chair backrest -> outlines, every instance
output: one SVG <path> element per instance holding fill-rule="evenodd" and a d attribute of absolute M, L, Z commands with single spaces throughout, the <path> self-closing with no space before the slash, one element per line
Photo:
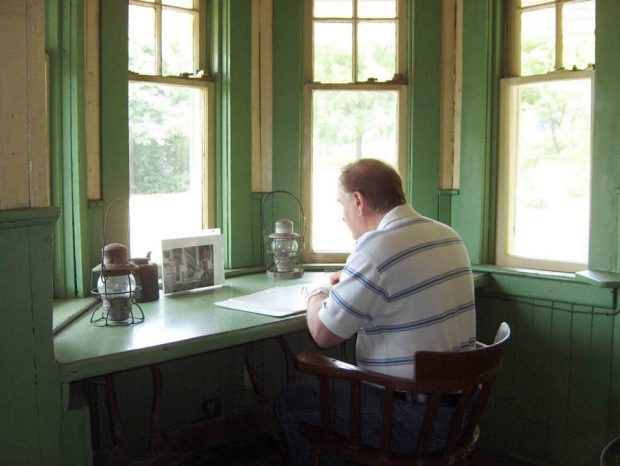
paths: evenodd
<path fill-rule="evenodd" d="M 458 352 L 419 351 L 415 355 L 415 377 L 414 381 L 362 370 L 356 367 L 315 353 L 298 355 L 297 362 L 300 369 L 318 376 L 321 384 L 321 415 L 322 423 L 321 427 L 303 426 L 302 433 L 313 445 L 313 464 L 318 464 L 319 452 L 325 450 L 363 464 L 443 464 L 449 457 L 449 464 L 464 458 L 470 453 L 476 440 L 476 427 L 500 367 L 503 350 L 510 338 L 510 326 L 502 322 L 492 345 L 478 344 L 475 349 Z M 416 395 L 425 397 L 427 407 L 421 430 L 412 456 L 405 458 L 390 451 L 390 441 L 395 393 L 409 391 Z M 361 423 L 360 414 L 360 389 L 363 381 L 385 387 L 382 435 L 379 449 L 359 444 Z M 329 379 L 334 377 L 347 378 L 351 385 L 351 425 L 350 439 L 336 438 L 331 431 L 331 400 L 328 394 Z M 429 447 L 434 424 L 440 408 L 445 402 L 447 396 L 452 400 L 454 408 L 446 444 L 440 452 L 431 452 Z"/>
<path fill-rule="evenodd" d="M 505 322 L 500 325 L 494 341 L 491 345 L 478 345 L 476 349 L 459 352 L 437 352 L 421 351 L 415 354 L 415 370 L 414 391 L 426 393 L 428 407 L 416 449 L 416 455 L 425 455 L 435 419 L 442 397 L 449 393 L 455 399 L 456 406 L 451 423 L 446 445 L 443 451 L 447 455 L 458 455 L 473 447 L 475 430 L 498 373 L 504 348 L 510 338 L 510 327 Z"/>

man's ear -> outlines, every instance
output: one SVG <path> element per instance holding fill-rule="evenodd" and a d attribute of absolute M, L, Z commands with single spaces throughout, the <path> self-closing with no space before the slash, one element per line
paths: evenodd
<path fill-rule="evenodd" d="M 353 191 L 352 196 L 355 206 L 356 210 L 359 214 L 363 213 L 367 205 L 366 200 L 364 194 L 358 191 Z"/>

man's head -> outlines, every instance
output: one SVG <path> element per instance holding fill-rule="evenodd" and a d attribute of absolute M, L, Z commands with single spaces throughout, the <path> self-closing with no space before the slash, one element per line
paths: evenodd
<path fill-rule="evenodd" d="M 356 239 L 366 232 L 376 229 L 383 216 L 390 210 L 395 207 L 406 203 L 406 199 L 403 191 L 401 179 L 397 172 L 384 162 L 374 159 L 360 159 L 342 168 L 339 180 L 339 190 L 338 199 L 343 207 L 343 219 Z"/>

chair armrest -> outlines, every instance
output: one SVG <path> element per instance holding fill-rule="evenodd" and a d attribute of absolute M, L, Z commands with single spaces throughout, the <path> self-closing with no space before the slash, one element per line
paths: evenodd
<path fill-rule="evenodd" d="M 323 355 L 319 353 L 300 353 L 296 359 L 296 364 L 299 369 L 305 372 L 319 376 L 338 377 L 375 384 L 394 390 L 410 391 L 414 389 L 415 383 L 411 380 L 395 377 L 380 373 L 361 369 L 358 367 Z"/>

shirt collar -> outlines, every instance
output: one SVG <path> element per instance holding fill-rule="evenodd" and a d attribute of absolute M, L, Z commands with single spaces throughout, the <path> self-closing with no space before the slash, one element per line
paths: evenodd
<path fill-rule="evenodd" d="M 406 204 L 402 204 L 392 209 L 386 213 L 378 225 L 377 230 L 385 229 L 389 225 L 392 223 L 407 217 L 421 217 L 410 205 Z"/>

